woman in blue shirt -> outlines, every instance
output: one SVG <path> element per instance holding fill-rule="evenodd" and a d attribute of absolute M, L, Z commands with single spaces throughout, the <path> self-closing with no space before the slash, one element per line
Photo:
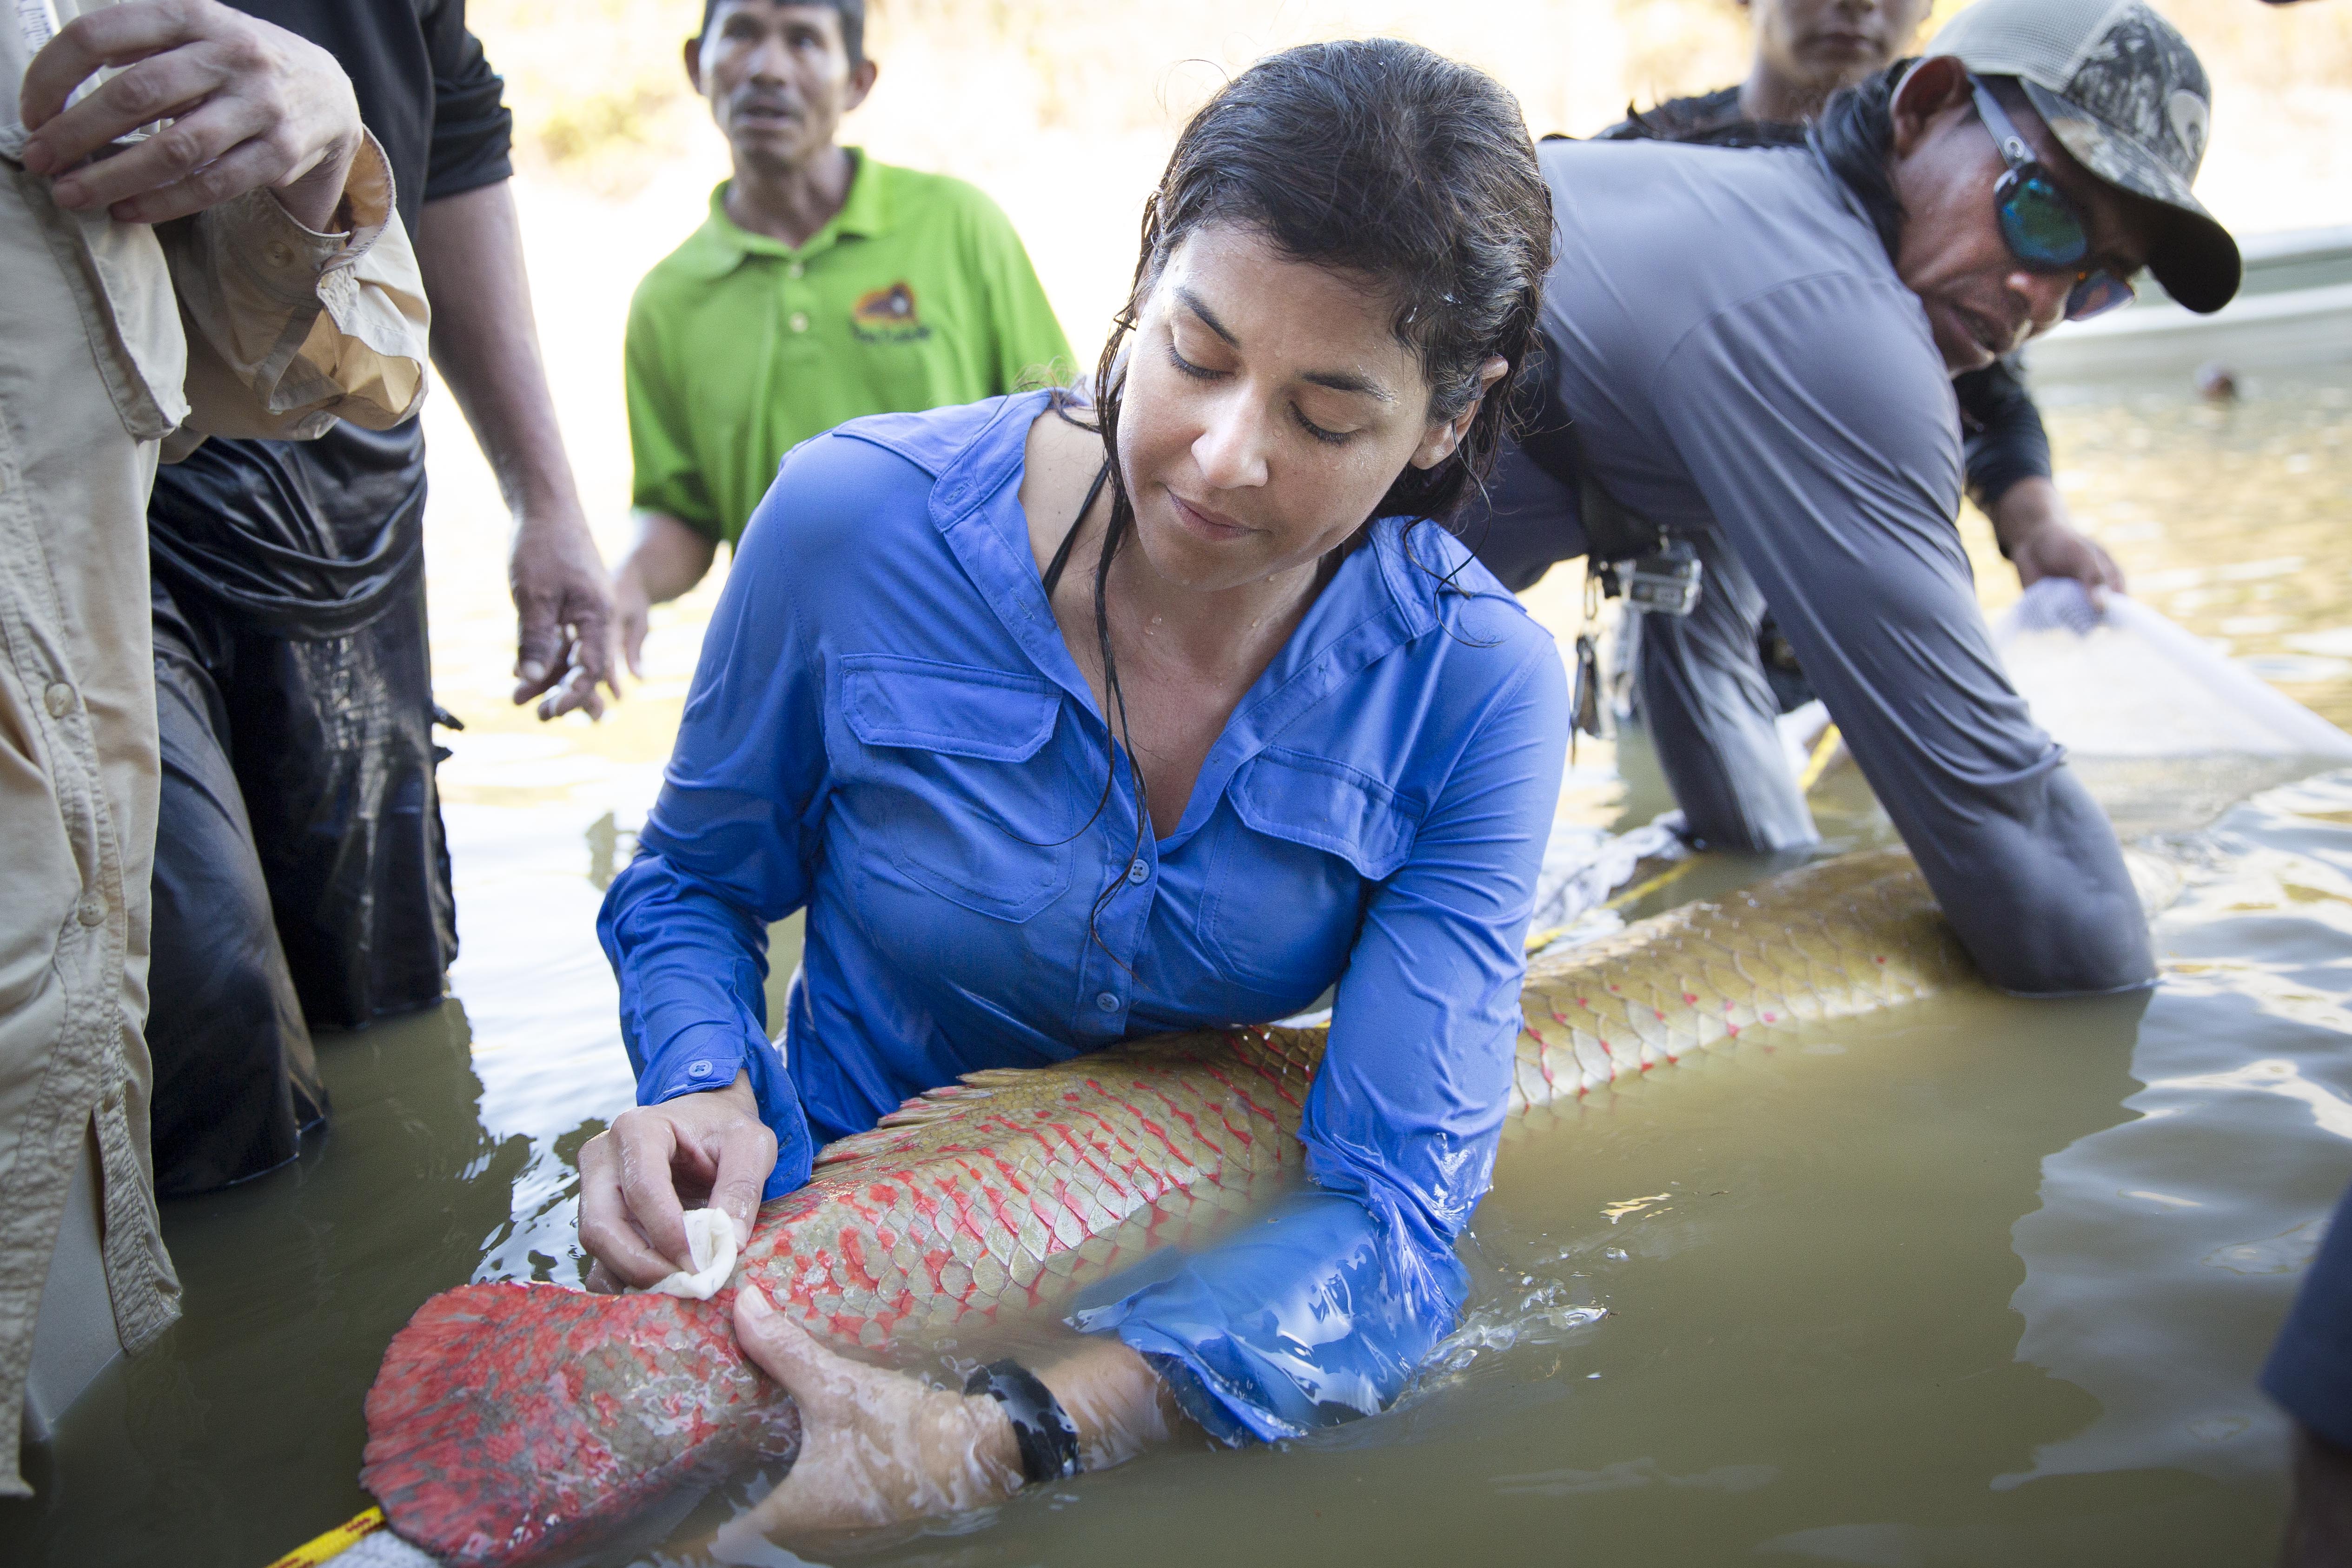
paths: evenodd
<path fill-rule="evenodd" d="M 851 423 L 793 451 L 749 528 L 709 632 L 662 795 L 601 916 L 641 1102 L 583 1150 L 583 1243 L 614 1278 L 647 1284 L 687 1255 L 679 1194 L 705 1194 L 748 1234 L 756 1202 L 804 1182 L 816 1147 L 975 1069 L 1048 1064 L 1138 1035 L 1282 1018 L 1338 984 L 1328 1049 L 1301 1128 L 1313 1189 L 1240 1240 L 1140 1277 L 1036 1372 L 1000 1363 L 988 1393 L 969 1397 L 832 1355 L 743 1291 L 737 1322 L 746 1349 L 797 1397 L 803 1453 L 755 1522 L 781 1533 L 975 1505 L 1075 1463 L 1111 1463 L 1188 1416 L 1224 1438 L 1277 1437 L 1384 1406 L 1458 1312 L 1466 1281 L 1451 1247 L 1489 1180 L 1517 1027 L 1523 930 L 1557 796 L 1568 723 L 1563 669 L 1550 640 L 1441 527 L 1490 463 L 1549 260 L 1549 204 L 1515 100 L 1486 76 L 1413 46 L 1380 39 L 1296 48 L 1253 66 L 1194 117 L 1149 206 L 1138 277 L 1087 409 L 1051 392 Z M 805 906 L 807 936 L 779 1052 L 763 1028 L 764 926 Z"/>

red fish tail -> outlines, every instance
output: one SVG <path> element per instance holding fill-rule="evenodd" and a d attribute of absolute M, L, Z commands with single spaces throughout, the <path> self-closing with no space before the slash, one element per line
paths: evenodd
<path fill-rule="evenodd" d="M 731 1291 L 705 1304 L 656 1295 L 601 1296 L 547 1285 L 478 1284 L 434 1296 L 394 1339 L 365 1404 L 369 1435 L 361 1479 L 400 1536 L 462 1568 L 512 1568 L 594 1540 L 677 1488 L 761 1458 L 788 1458 L 798 1449 L 799 1421 L 791 1399 L 742 1357 L 731 1331 Z"/>

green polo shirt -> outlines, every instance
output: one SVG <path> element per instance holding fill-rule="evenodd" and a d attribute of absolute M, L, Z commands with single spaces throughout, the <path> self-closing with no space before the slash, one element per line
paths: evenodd
<path fill-rule="evenodd" d="M 713 192 L 707 223 L 645 277 L 633 297 L 625 337 L 625 379 L 636 507 L 667 513 L 717 539 L 734 542 L 793 445 L 854 417 L 968 402 L 1071 374 L 1072 353 L 1013 226 L 990 198 L 961 180 L 882 164 L 849 148 L 856 165 L 845 207 L 800 248 L 741 230 L 724 214 L 725 183 Z"/>

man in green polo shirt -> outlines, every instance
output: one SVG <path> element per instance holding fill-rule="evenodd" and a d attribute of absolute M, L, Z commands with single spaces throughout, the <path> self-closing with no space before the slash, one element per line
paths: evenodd
<path fill-rule="evenodd" d="M 707 0 L 702 32 L 685 46 L 686 69 L 731 144 L 733 177 L 713 193 L 709 221 L 643 279 L 633 299 L 626 333 L 625 371 L 638 538 L 615 572 L 615 604 L 627 663 L 637 671 L 649 606 L 688 591 L 709 571 L 719 542 L 734 543 L 790 447 L 855 416 L 967 402 L 1071 373 L 1072 353 L 1015 231 L 986 194 L 956 179 L 886 165 L 835 142 L 840 120 L 871 91 L 877 66 L 863 53 L 865 0 Z"/>

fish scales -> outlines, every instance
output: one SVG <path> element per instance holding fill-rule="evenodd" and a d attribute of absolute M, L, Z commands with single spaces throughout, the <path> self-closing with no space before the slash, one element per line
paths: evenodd
<path fill-rule="evenodd" d="M 1298 1174 L 1304 1156 L 1296 1134 L 1325 1037 L 1323 1029 L 1254 1027 L 1136 1041 L 1044 1069 L 986 1071 L 919 1098 L 824 1151 L 809 1185 L 766 1206 L 738 1268 L 806 1328 L 843 1347 L 880 1354 L 1009 1314 L 1042 1313 L 1158 1249 L 1210 1236 Z M 551 1285 L 474 1284 L 436 1295 L 394 1339 L 366 1404 L 369 1436 L 362 1478 L 400 1535 L 462 1568 L 506 1568 L 572 1552 L 684 1483 L 796 1449 L 799 1425 L 791 1401 L 744 1359 L 730 1332 L 734 1283 L 706 1303 L 650 1295 L 595 1296 Z M 1821 862 L 1713 902 L 1691 904 L 1528 967 L 1508 1109 L 1569 1105 L 1613 1083 L 1780 1024 L 1853 1016 L 1936 993 L 1973 974 L 1907 856 L 1875 851 Z"/>

